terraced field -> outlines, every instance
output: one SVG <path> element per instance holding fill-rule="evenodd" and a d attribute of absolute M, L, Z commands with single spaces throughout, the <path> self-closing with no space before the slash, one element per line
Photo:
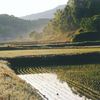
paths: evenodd
<path fill-rule="evenodd" d="M 72 49 L 74 48 L 69 49 L 71 48 L 65 49 L 66 48 L 58 49 L 40 49 L 26 50 L 8 50 L 0 51 L 0 58 L 10 58 L 22 56 L 39 56 L 54 55 L 71 55 L 82 54 L 96 52 L 100 52 L 100 48 L 96 48 L 95 47 L 91 48 L 76 48 Z"/>
<path fill-rule="evenodd" d="M 90 64 L 92 65 L 81 65 L 71 66 L 73 65 L 67 66 L 69 65 L 63 66 L 49 66 L 45 67 L 41 66 L 36 67 L 32 66 L 26 67 L 21 67 L 15 71 L 17 72 L 17 73 L 22 75 L 23 74 L 24 79 L 29 79 L 24 77 L 25 76 L 27 77 L 28 74 L 33 75 L 37 74 L 37 75 L 41 73 L 41 75 L 45 73 L 52 73 L 57 74 L 58 78 L 63 81 L 66 81 L 69 85 L 69 86 L 73 87 L 82 94 L 92 99 L 93 100 L 99 100 L 100 98 L 100 73 L 99 75 L 100 69 L 100 64 L 94 65 L 95 64 Z M 42 79 L 40 83 L 45 81 L 43 80 L 42 82 Z M 73 99 L 71 100 L 75 100 L 77 99 Z M 47 83 L 45 84 L 44 82 L 45 86 Z M 86 99 L 81 99 L 84 100 Z M 94 68 L 95 65 L 95 69 Z M 94 75 L 95 73 L 95 77 Z M 90 76 L 91 74 L 91 78 Z M 48 83 L 50 83 L 49 81 Z M 75 90 L 74 92 L 76 92 Z M 61 100 L 63 100 L 62 98 Z M 80 98 L 79 100 L 81 100 Z"/>
<path fill-rule="evenodd" d="M 61 81 L 67 82 L 70 87 L 72 87 L 80 93 L 80 95 L 84 95 L 87 97 L 92 99 L 93 100 L 100 100 L 100 48 L 79 48 L 81 49 L 78 48 L 74 49 L 43 49 L 37 50 L 39 49 L 33 50 L 23 50 L 5 51 L 0 51 L 0 58 L 8 61 L 11 64 L 9 65 L 19 76 L 19 74 L 24 75 L 29 74 L 52 73 L 56 74 Z M 74 91 L 75 93 L 77 92 L 75 91 Z"/>
<path fill-rule="evenodd" d="M 34 66 L 34 62 L 29 63 L 29 67 L 27 64 L 27 62 L 25 62 L 24 63 L 24 65 L 19 66 L 18 65 L 16 69 L 14 69 L 19 76 L 19 74 L 24 75 L 33 74 L 52 73 L 57 74 L 58 78 L 63 81 L 68 83 L 70 87 L 74 87 L 77 91 L 83 95 L 87 96 L 87 97 L 92 99 L 93 100 L 99 100 L 100 98 L 100 64 L 93 64 L 77 65 L 55 65 L 49 66 L 51 65 L 45 66 Z M 75 91 L 74 91 L 75 93 L 77 92 Z M 26 63 L 26 67 L 25 64 L 25 63 Z M 49 85 L 49 82 L 48 83 Z"/>

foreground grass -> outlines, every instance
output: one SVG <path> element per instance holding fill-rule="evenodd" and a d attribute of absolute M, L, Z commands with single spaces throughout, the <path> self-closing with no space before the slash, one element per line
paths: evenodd
<path fill-rule="evenodd" d="M 18 78 L 14 72 L 10 69 L 9 69 L 7 65 L 8 63 L 4 61 L 0 61 L 0 100 L 42 100 L 42 99 L 39 95 L 38 93 L 37 95 L 37 90 L 33 88 L 28 84 L 24 81 L 23 81 L 19 78 Z"/>
<path fill-rule="evenodd" d="M 94 47 L 92 48 L 80 48 L 68 49 L 70 48 L 66 49 L 40 49 L 26 50 L 12 50 L 4 51 L 0 51 L 0 58 L 6 58 L 4 57 L 9 58 L 11 58 L 21 56 L 41 56 L 45 55 L 43 56 L 48 55 L 64 55 L 62 54 L 71 55 L 78 54 L 87 53 L 96 52 L 100 52 L 100 48 L 96 48 Z"/>

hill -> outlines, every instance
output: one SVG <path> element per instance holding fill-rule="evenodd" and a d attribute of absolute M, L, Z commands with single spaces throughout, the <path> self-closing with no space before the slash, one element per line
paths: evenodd
<path fill-rule="evenodd" d="M 21 38 L 21 39 L 25 37 L 27 37 L 27 35 L 28 33 L 34 31 L 32 30 L 41 31 L 44 26 L 48 23 L 49 19 L 42 19 L 31 21 L 27 21 L 13 16 L 5 15 L 7 14 L 3 14 L 1 15 L 0 16 L 0 41 L 10 40 L 14 40 L 16 38 Z"/>
<path fill-rule="evenodd" d="M 69 0 L 65 8 L 63 9 L 65 10 L 59 10 L 55 13 L 54 17 L 48 24 L 44 29 L 45 36 L 47 35 L 51 37 L 51 36 L 53 37 L 57 36 L 61 36 L 60 34 L 64 35 L 62 36 L 66 35 L 66 41 L 69 42 L 75 42 L 72 40 L 75 40 L 77 42 L 81 41 L 82 38 L 82 42 L 85 41 L 100 41 L 100 37 L 99 35 L 98 35 L 100 32 L 100 0 Z M 80 35 L 77 39 L 73 39 L 77 37 L 77 36 L 75 35 Z M 79 34 L 82 34 L 84 33 L 86 34 L 82 35 Z M 90 38 L 85 38 L 88 36 Z M 97 38 L 98 36 L 99 36 L 99 38 Z M 60 42 L 60 37 L 59 40 Z M 96 39 L 93 39 L 94 38 Z"/>
<path fill-rule="evenodd" d="M 4 61 L 0 61 L 0 100 L 42 100 L 42 98 L 37 94 L 35 89 L 34 89 L 28 84 L 24 81 L 23 81 L 18 77 L 16 75 L 9 67 L 8 69 L 8 62 Z"/>
<path fill-rule="evenodd" d="M 48 19 L 52 19 L 54 15 L 54 14 L 57 10 L 58 9 L 64 9 L 65 5 L 60 5 L 62 6 L 59 6 L 53 9 L 43 12 L 35 14 L 33 14 L 21 17 L 22 19 L 29 20 L 34 20 L 47 18 Z"/>

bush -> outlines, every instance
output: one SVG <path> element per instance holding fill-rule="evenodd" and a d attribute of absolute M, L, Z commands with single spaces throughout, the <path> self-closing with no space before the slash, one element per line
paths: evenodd
<path fill-rule="evenodd" d="M 86 32 L 82 33 L 75 35 L 72 41 L 74 42 L 78 42 L 89 41 L 100 41 L 100 33 L 98 32 Z"/>

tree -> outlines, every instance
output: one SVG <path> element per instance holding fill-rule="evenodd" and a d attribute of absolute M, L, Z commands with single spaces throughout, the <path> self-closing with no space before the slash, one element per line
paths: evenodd
<path fill-rule="evenodd" d="M 97 32 L 99 32 L 100 30 L 100 15 L 95 15 L 95 16 L 88 18 L 83 18 L 81 22 L 81 26 L 84 31 Z"/>

